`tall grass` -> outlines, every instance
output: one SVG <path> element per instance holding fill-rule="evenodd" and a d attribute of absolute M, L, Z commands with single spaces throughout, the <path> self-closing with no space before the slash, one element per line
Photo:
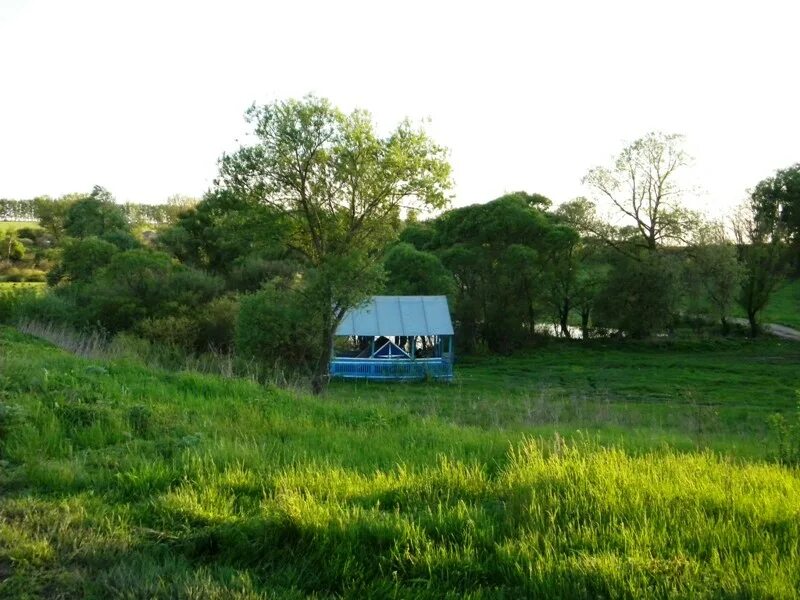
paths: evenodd
<path fill-rule="evenodd" d="M 601 446 L 590 436 L 539 438 L 498 428 L 480 429 L 417 415 L 410 408 L 384 404 L 378 394 L 371 404 L 316 398 L 233 378 L 152 370 L 128 360 L 84 360 L 7 329 L 0 330 L 0 489 L 0 597 L 125 598 L 385 598 L 500 598 L 543 597 L 570 598 L 793 598 L 800 588 L 800 488 L 798 471 L 778 464 L 734 459 L 710 452 L 681 453 L 665 448 L 631 454 L 618 447 Z"/>

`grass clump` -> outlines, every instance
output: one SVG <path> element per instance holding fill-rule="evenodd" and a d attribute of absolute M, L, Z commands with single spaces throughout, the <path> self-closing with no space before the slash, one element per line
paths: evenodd
<path fill-rule="evenodd" d="M 341 398 L 345 387 L 322 399 L 235 379 L 151 369 L 123 358 L 98 362 L 76 357 L 8 329 L 0 329 L 0 400 L 16 412 L 3 422 L 0 510 L 0 597 L 127 598 L 291 598 L 320 597 L 480 598 L 797 597 L 800 586 L 800 475 L 790 466 L 707 451 L 680 452 L 656 443 L 634 450 L 598 444 L 596 436 L 572 434 L 556 422 L 549 424 L 567 434 L 542 437 L 500 416 L 496 426 L 425 414 L 412 404 L 393 401 L 389 390 L 451 394 L 457 386 L 372 387 L 372 401 Z M 476 393 L 462 382 L 462 394 Z"/>

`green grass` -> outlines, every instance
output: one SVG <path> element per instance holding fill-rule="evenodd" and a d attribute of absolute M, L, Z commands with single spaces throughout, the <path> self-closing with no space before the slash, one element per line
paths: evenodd
<path fill-rule="evenodd" d="M 567 344 L 556 341 L 525 356 L 461 360 L 453 386 L 390 385 L 334 381 L 330 394 L 341 404 L 357 407 L 374 405 L 375 401 L 409 411 L 418 416 L 433 416 L 462 425 L 551 434 L 555 430 L 573 433 L 579 430 L 634 450 L 651 448 L 665 442 L 680 449 L 709 448 L 747 457 L 763 457 L 771 442 L 766 417 L 777 411 L 786 412 L 797 406 L 800 387 L 800 344 L 767 338 L 754 342 L 746 339 L 621 345 L 615 343 Z"/>
<path fill-rule="evenodd" d="M 576 349 L 559 343 L 524 358 L 475 360 L 462 365 L 455 385 L 335 385 L 329 397 L 319 398 L 216 377 L 151 370 L 130 362 L 87 362 L 5 328 L 0 334 L 0 597 L 122 598 L 443 598 L 600 597 L 793 598 L 800 588 L 800 476 L 795 469 L 748 457 L 726 417 L 715 421 L 720 438 L 734 438 L 725 454 L 703 451 L 680 452 L 663 446 L 664 434 L 685 431 L 696 446 L 715 440 L 685 424 L 642 424 L 639 441 L 629 448 L 600 445 L 593 434 L 570 435 L 585 420 L 597 432 L 634 427 L 609 415 L 667 407 L 664 418 L 685 404 L 735 405 L 755 423 L 770 411 L 788 408 L 799 383 L 791 368 L 800 347 L 770 341 L 699 346 Z M 573 413 L 525 408 L 525 398 L 542 390 L 545 404 L 578 403 Z M 692 388 L 697 400 L 672 399 L 673 391 Z M 589 405 L 607 403 L 608 424 Z M 548 431 L 548 442 L 534 435 Z"/>
<path fill-rule="evenodd" d="M 764 322 L 780 324 L 798 329 L 800 329 L 800 279 L 795 279 L 788 282 L 776 291 L 768 306 L 765 309 L 762 316 Z"/>

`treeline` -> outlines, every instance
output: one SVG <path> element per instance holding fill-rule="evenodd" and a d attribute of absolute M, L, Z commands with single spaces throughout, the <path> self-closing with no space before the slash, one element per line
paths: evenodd
<path fill-rule="evenodd" d="M 387 137 L 378 137 L 367 112 L 343 113 L 321 98 L 309 97 L 252 108 L 247 114 L 260 142 L 221 158 L 219 180 L 199 203 L 173 203 L 153 236 L 143 236 L 128 213 L 102 187 L 80 197 L 42 202 L 36 218 L 55 242 L 57 258 L 47 277 L 51 293 L 20 303 L 14 317 L 64 323 L 76 328 L 132 333 L 152 341 L 198 353 L 214 349 L 309 371 L 317 391 L 323 390 L 334 332 L 345 312 L 372 294 L 447 294 L 453 314 L 459 351 L 509 352 L 533 343 L 542 335 L 643 337 L 672 330 L 690 315 L 710 315 L 727 334 L 733 309 L 738 303 L 750 319 L 752 335 L 758 333 L 758 315 L 799 257 L 800 164 L 778 172 L 757 185 L 737 214 L 725 223 L 709 223 L 682 205 L 677 175 L 687 162 L 680 136 L 652 133 L 623 149 L 611 166 L 591 169 L 584 180 L 597 199 L 579 198 L 556 206 L 543 195 L 516 192 L 486 203 L 449 210 L 423 221 L 418 215 L 446 208 L 451 180 L 445 150 L 405 121 Z M 624 221 L 612 225 L 599 208 L 608 206 Z"/>
<path fill-rule="evenodd" d="M 81 198 L 85 194 L 69 194 L 57 199 L 45 196 L 29 199 L 0 199 L 0 221 L 10 221 L 14 222 L 37 221 L 46 216 L 52 211 L 54 205 L 65 206 Z M 174 220 L 177 211 L 185 204 L 196 202 L 193 198 L 179 196 L 173 196 L 164 204 L 153 204 L 123 203 L 118 205 L 126 219 L 132 226 L 147 225 L 157 226 L 166 224 Z"/>

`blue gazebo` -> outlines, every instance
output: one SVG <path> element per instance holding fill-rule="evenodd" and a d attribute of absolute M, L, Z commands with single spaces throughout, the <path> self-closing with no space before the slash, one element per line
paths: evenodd
<path fill-rule="evenodd" d="M 375 380 L 452 379 L 454 354 L 453 339 L 454 333 L 446 296 L 374 296 L 364 304 L 347 312 L 336 331 L 336 341 L 329 371 L 332 377 Z"/>

